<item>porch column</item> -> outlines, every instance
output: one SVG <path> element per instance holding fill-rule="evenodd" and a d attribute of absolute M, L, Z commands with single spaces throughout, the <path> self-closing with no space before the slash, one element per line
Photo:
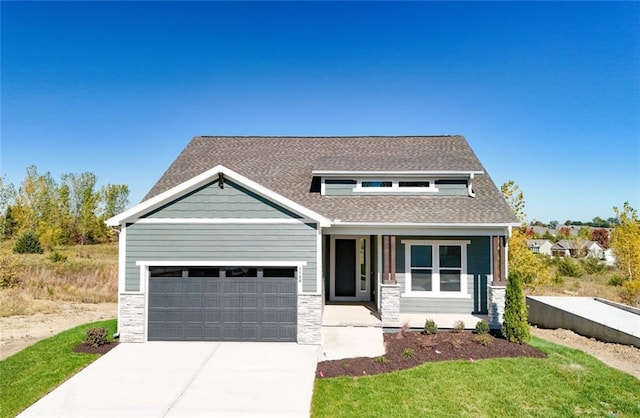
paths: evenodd
<path fill-rule="evenodd" d="M 383 270 L 382 282 L 380 286 L 380 314 L 383 326 L 397 327 L 400 326 L 400 288 L 396 280 L 396 236 L 383 236 L 382 242 Z"/>
<path fill-rule="evenodd" d="M 492 264 L 493 277 L 492 281 L 488 286 L 488 309 L 489 325 L 491 329 L 500 329 L 502 326 L 505 302 L 507 261 L 506 246 L 506 236 L 491 236 L 492 253 L 493 257 Z"/>

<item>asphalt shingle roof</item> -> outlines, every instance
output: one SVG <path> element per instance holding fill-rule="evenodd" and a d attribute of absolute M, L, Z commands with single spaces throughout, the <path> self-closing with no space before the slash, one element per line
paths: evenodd
<path fill-rule="evenodd" d="M 191 141 L 148 193 L 144 201 L 190 179 L 220 164 L 328 218 L 345 222 L 469 223 L 519 223 L 463 136 L 365 137 L 222 137 L 198 136 Z M 313 170 L 394 171 L 485 171 L 474 178 L 475 197 L 462 196 L 448 197 L 431 195 L 411 196 L 324 196 L 310 191 Z"/>

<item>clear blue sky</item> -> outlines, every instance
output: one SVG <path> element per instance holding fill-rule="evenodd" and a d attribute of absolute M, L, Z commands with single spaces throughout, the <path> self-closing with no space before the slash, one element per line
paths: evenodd
<path fill-rule="evenodd" d="M 640 203 L 640 3 L 478 3 L 351 3 L 87 2 L 1 2 L 2 112 L 1 172 L 17 187 L 30 163 L 58 178 L 63 173 L 93 171 L 102 183 L 125 183 L 131 187 L 131 204 L 137 204 L 194 135 L 407 135 L 464 134 L 497 185 L 513 178 L 524 192 L 528 220 L 591 220 L 594 216 L 613 217 L 612 206 L 628 201 L 638 210 Z"/>

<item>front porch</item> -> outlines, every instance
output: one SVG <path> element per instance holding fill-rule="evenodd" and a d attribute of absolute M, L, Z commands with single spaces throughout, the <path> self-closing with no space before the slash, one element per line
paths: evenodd
<path fill-rule="evenodd" d="M 483 320 L 488 323 L 489 315 L 481 314 L 453 314 L 435 313 L 431 314 L 427 313 L 400 313 L 398 321 L 393 323 L 383 323 L 373 303 L 327 303 L 324 307 L 322 322 L 322 327 L 372 327 L 394 329 L 399 328 L 406 324 L 413 329 L 423 329 L 426 319 L 434 319 L 439 329 L 453 329 L 457 321 L 462 321 L 465 325 L 465 329 L 474 329 L 477 322 Z"/>

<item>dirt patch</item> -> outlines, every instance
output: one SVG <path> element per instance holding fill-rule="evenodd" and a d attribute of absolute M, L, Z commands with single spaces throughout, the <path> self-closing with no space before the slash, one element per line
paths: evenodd
<path fill-rule="evenodd" d="M 592 338 L 588 338 L 577 334 L 572 331 L 564 329 L 544 329 L 532 327 L 532 335 L 549 341 L 561 345 L 580 350 L 598 359 L 609 366 L 615 368 L 632 375 L 640 380 L 640 349 L 633 346 L 603 342 Z"/>
<path fill-rule="evenodd" d="M 476 361 L 482 359 L 503 357 L 527 357 L 542 358 L 547 356 L 530 346 L 511 343 L 501 338 L 497 338 L 487 334 L 483 337 L 486 341 L 480 342 L 474 333 L 466 332 L 440 332 L 434 335 L 424 335 L 418 332 L 395 333 L 384 335 L 386 355 L 375 358 L 362 357 L 319 362 L 317 367 L 316 376 L 322 378 L 341 376 L 353 376 L 372 375 L 410 368 L 428 362 L 451 360 L 459 360 Z"/>
<path fill-rule="evenodd" d="M 19 315 L 0 318 L 0 360 L 18 352 L 30 345 L 38 341 L 57 334 L 63 331 L 85 323 L 116 318 L 117 303 L 103 303 L 95 304 L 53 301 L 33 301 L 46 307 L 50 304 L 52 313 L 38 313 L 31 315 Z"/>

